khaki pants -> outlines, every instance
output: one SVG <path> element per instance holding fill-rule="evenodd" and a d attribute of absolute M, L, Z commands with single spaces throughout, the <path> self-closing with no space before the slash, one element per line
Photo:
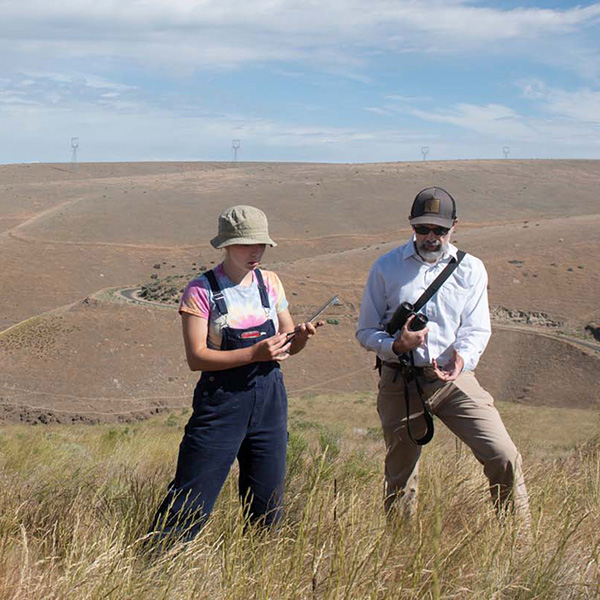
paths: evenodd
<path fill-rule="evenodd" d="M 521 458 L 505 427 L 489 393 L 480 386 L 473 372 L 464 372 L 453 382 L 445 383 L 437 379 L 431 368 L 425 368 L 420 380 L 425 400 L 433 414 L 437 417 L 470 448 L 477 459 L 483 466 L 495 506 L 500 514 L 512 509 L 528 522 L 529 518 L 528 498 L 521 467 Z M 388 512 L 397 500 L 409 516 L 415 512 L 418 484 L 418 464 L 422 447 L 414 444 L 409 437 L 406 427 L 406 405 L 404 397 L 404 383 L 402 373 L 384 364 L 382 368 L 377 404 L 386 445 L 385 471 L 386 489 L 385 507 Z M 422 406 L 414 380 L 409 385 L 411 433 L 416 440 L 426 432 Z"/>

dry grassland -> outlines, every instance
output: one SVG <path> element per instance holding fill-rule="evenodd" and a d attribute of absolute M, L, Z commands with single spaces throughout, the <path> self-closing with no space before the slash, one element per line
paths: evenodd
<path fill-rule="evenodd" d="M 3 484 L 0 493 L 0 597 L 17 599 L 82 598 L 155 598 L 400 599 L 405 598 L 590 599 L 600 595 L 600 447 L 597 441 L 582 441 L 594 431 L 594 424 L 582 420 L 582 414 L 566 409 L 538 420 L 538 410 L 519 406 L 507 411 L 507 421 L 524 453 L 533 517 L 531 537 L 520 523 L 509 518 L 500 524 L 492 509 L 479 466 L 442 427 L 423 459 L 419 512 L 413 522 L 386 521 L 381 507 L 383 451 L 371 397 L 306 396 L 292 402 L 285 516 L 278 531 L 245 530 L 233 476 L 228 480 L 209 524 L 194 542 L 151 553 L 144 544 L 147 528 L 173 469 L 180 428 L 188 417 L 179 413 L 131 426 L 113 425 L 31 428 L 15 425 L 0 436 Z M 537 422 L 538 427 L 525 427 L 524 422 Z M 569 427 L 571 419 L 581 428 Z"/>

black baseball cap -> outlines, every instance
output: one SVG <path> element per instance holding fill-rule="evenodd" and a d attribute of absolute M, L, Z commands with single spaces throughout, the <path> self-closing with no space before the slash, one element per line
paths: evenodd
<path fill-rule="evenodd" d="M 431 187 L 422 190 L 418 193 L 413 202 L 409 219 L 411 225 L 428 224 L 451 228 L 457 218 L 456 213 L 456 203 L 452 196 L 444 189 L 437 187 Z"/>

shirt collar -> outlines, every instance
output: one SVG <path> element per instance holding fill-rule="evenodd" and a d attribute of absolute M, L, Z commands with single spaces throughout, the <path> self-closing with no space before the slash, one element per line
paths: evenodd
<path fill-rule="evenodd" d="M 431 263 L 425 263 L 418 254 L 415 249 L 415 242 L 416 238 L 413 234 L 410 241 L 403 246 L 402 251 L 402 258 L 406 260 L 412 257 L 421 262 L 428 265 L 433 266 Z M 450 243 L 448 245 L 448 249 L 444 254 L 441 259 L 442 261 L 450 257 L 457 258 L 457 247 Z"/>

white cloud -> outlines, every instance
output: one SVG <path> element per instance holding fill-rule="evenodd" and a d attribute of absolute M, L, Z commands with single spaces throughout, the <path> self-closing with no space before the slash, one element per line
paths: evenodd
<path fill-rule="evenodd" d="M 421 129 L 418 118 L 414 118 L 411 127 L 338 127 L 299 124 L 281 119 L 249 118 L 242 113 L 187 115 L 142 104 L 124 113 L 100 104 L 81 106 L 76 112 L 57 104 L 52 107 L 35 105 L 4 106 L 0 114 L 0 131 L 19 131 L 18 155 L 13 145 L 0 147 L 0 162 L 70 160 L 70 138 L 75 135 L 80 139 L 79 161 L 162 160 L 231 160 L 231 139 L 242 139 L 239 157 L 243 160 L 299 160 L 345 162 L 421 160 L 420 147 L 427 144 L 430 149 L 429 159 L 502 157 L 502 145 L 511 146 L 511 157 L 595 157 L 600 150 L 599 137 L 591 134 L 588 127 L 571 123 L 527 119 L 502 106 L 461 106 L 427 115 L 430 122 L 440 125 L 429 131 Z M 445 127 L 450 120 L 452 128 Z"/>
<path fill-rule="evenodd" d="M 463 4 L 449 6 L 442 1 L 429 6 L 426 11 L 424 5 L 409 3 L 398 10 L 410 25 L 420 30 L 452 37 L 458 40 L 480 40 L 487 43 L 503 40 L 532 37 L 542 35 L 567 33 L 582 25 L 597 23 L 600 18 L 600 3 L 584 7 L 577 7 L 564 11 L 537 8 L 525 9 L 502 10 Z"/>
<path fill-rule="evenodd" d="M 561 90 L 554 90 L 544 98 L 547 115 L 524 116 L 511 108 L 499 104 L 478 105 L 459 103 L 449 108 L 430 110 L 412 109 L 410 114 L 424 121 L 452 126 L 459 129 L 455 134 L 444 129 L 438 131 L 443 144 L 454 138 L 459 145 L 471 140 L 473 148 L 509 144 L 519 154 L 513 153 L 513 157 L 596 157 L 600 149 L 600 123 L 597 119 L 599 94 L 586 92 L 568 93 Z M 530 91 L 536 101 L 540 99 L 539 84 Z"/>
<path fill-rule="evenodd" d="M 77 85 L 97 89 L 107 89 L 124 91 L 137 89 L 137 87 L 111 81 L 93 74 L 70 73 L 35 71 L 24 71 L 23 75 L 31 78 L 20 81 L 20 85 L 31 85 L 42 82 L 50 82 L 56 84 Z"/>
<path fill-rule="evenodd" d="M 152 160 L 159 157 L 163 160 L 230 160 L 231 139 L 241 138 L 240 158 L 249 160 L 283 160 L 370 161 L 408 158 L 421 144 L 431 138 L 415 130 L 390 128 L 339 127 L 297 124 L 292 121 L 263 118 L 250 118 L 242 114 L 212 114 L 184 116 L 176 112 L 148 106 L 139 106 L 129 113 L 120 113 L 112 108 L 97 105 L 80 106 L 76 113 L 62 106 L 9 106 L 0 112 L 0 131 L 19 130 L 21 154 L 14 156 L 14 148 L 0 147 L 0 162 L 61 160 L 68 161 L 70 156 L 70 137 L 77 136 L 80 142 L 79 157 L 82 162 L 132 160 Z"/>
<path fill-rule="evenodd" d="M 180 158 L 178 145 L 171 141 L 195 132 L 183 158 L 211 158 L 210 148 L 223 147 L 224 141 L 243 136 L 247 144 L 272 150 L 275 158 L 293 148 L 307 150 L 293 157 L 319 160 L 350 149 L 363 148 L 362 157 L 346 155 L 351 160 L 376 160 L 387 147 L 394 157 L 397 148 L 419 148 L 423 142 L 437 148 L 471 148 L 474 138 L 495 147 L 501 142 L 543 145 L 559 139 L 566 146 L 576 139 L 590 152 L 598 150 L 597 127 L 600 101 L 597 83 L 600 79 L 599 42 L 600 2 L 560 10 L 533 8 L 500 9 L 476 0 L 299 0 L 63 0 L 0 0 L 0 53 L 0 104 L 11 119 L 0 118 L 1 128 L 26 145 L 28 136 L 47 136 L 47 143 L 75 127 L 94 153 L 94 159 L 160 157 Z M 493 58 L 501 69 L 496 80 L 493 69 L 473 100 L 472 90 L 453 90 L 453 104 L 437 95 L 424 74 L 440 55 L 449 68 L 468 57 Z M 533 78 L 547 75 L 547 64 L 586 79 L 573 93 L 545 85 Z M 234 90 L 223 70 L 250 66 L 261 72 L 260 89 L 247 90 L 248 80 Z M 513 69 L 529 81 L 522 84 L 523 97 L 511 99 L 505 87 Z M 398 74 L 404 71 L 419 87 L 414 96 Z M 204 70 L 215 73 L 215 84 L 197 73 Z M 381 92 L 381 106 L 373 97 L 375 88 Z M 528 104 L 542 114 L 524 111 Z M 503 85 L 501 100 L 493 94 Z M 204 139 L 201 153 L 197 140 Z"/>
<path fill-rule="evenodd" d="M 389 94 L 384 97 L 385 100 L 389 100 L 398 103 L 398 102 L 403 103 L 410 103 L 427 101 L 431 100 L 431 97 L 420 96 L 420 97 L 407 96 L 395 94 Z"/>
<path fill-rule="evenodd" d="M 595 123 L 596 125 L 600 125 L 600 92 L 588 90 L 575 91 L 577 92 L 555 91 L 546 101 L 546 109 L 550 112 L 568 117 L 578 121 Z"/>
<path fill-rule="evenodd" d="M 77 26 L 95 31 L 94 38 L 100 38 L 99 31 L 108 26 L 125 33 L 142 30 L 160 32 L 175 30 L 183 31 L 206 27 L 227 29 L 242 26 L 264 31 L 282 32 L 286 34 L 299 34 L 313 40 L 324 33 L 329 34 L 338 29 L 338 36 L 354 39 L 367 31 L 385 27 L 389 30 L 399 24 L 425 31 L 488 39 L 503 39 L 540 33 L 561 33 L 586 23 L 597 23 L 600 18 L 600 3 L 563 10 L 532 8 L 517 8 L 510 10 L 478 6 L 466 1 L 430 0 L 421 2 L 390 0 L 371 0 L 368 4 L 361 0 L 331 0 L 327 3 L 302 0 L 255 0 L 251 2 L 236 0 L 171 0 L 167 3 L 162 0 L 130 0 L 126 2 L 110 0 L 64 0 L 59 3 L 50 3 L 45 0 L 4 0 L 2 7 L 5 23 L 43 23 L 51 25 L 48 35 L 57 30 L 70 33 L 70 37 L 77 38 Z"/>
<path fill-rule="evenodd" d="M 390 111 L 379 107 L 365 107 L 365 111 L 380 115 L 387 116 L 391 115 Z"/>
<path fill-rule="evenodd" d="M 521 139 L 528 140 L 537 136 L 535 130 L 528 124 L 511 108 L 496 104 L 490 104 L 483 106 L 463 103 L 459 103 L 451 109 L 427 111 L 419 109 L 412 109 L 411 114 L 423 120 L 449 124 L 487 136 L 491 136 L 501 139 Z"/>
<path fill-rule="evenodd" d="M 464 1 L 358 0 L 329 0 L 326 4 L 303 0 L 255 0 L 251 2 L 236 0 L 130 0 L 126 2 L 110 0 L 64 0 L 50 3 L 45 0 L 3 0 L 0 36 L 6 46 L 23 53 L 49 52 L 56 56 L 72 56 L 73 50 L 81 56 L 119 56 L 143 63 L 174 64 L 190 69 L 229 66 L 256 61 L 309 61 L 313 64 L 359 66 L 369 59 L 373 51 L 425 52 L 493 51 L 494 45 L 507 40 L 532 42 L 537 39 L 553 40 L 596 26 L 600 19 L 600 3 L 560 10 L 534 8 L 505 10 L 477 5 Z"/>
<path fill-rule="evenodd" d="M 537 103 L 543 111 L 564 118 L 585 123 L 593 123 L 600 126 L 600 91 L 596 91 L 586 88 L 573 91 L 569 91 L 549 86 L 538 80 L 519 82 L 524 97 Z"/>
<path fill-rule="evenodd" d="M 14 91 L 13 92 L 0 90 L 0 105 L 4 105 L 4 107 L 16 107 L 22 105 L 40 105 L 40 103 L 30 99 L 26 97 L 21 93 Z"/>

